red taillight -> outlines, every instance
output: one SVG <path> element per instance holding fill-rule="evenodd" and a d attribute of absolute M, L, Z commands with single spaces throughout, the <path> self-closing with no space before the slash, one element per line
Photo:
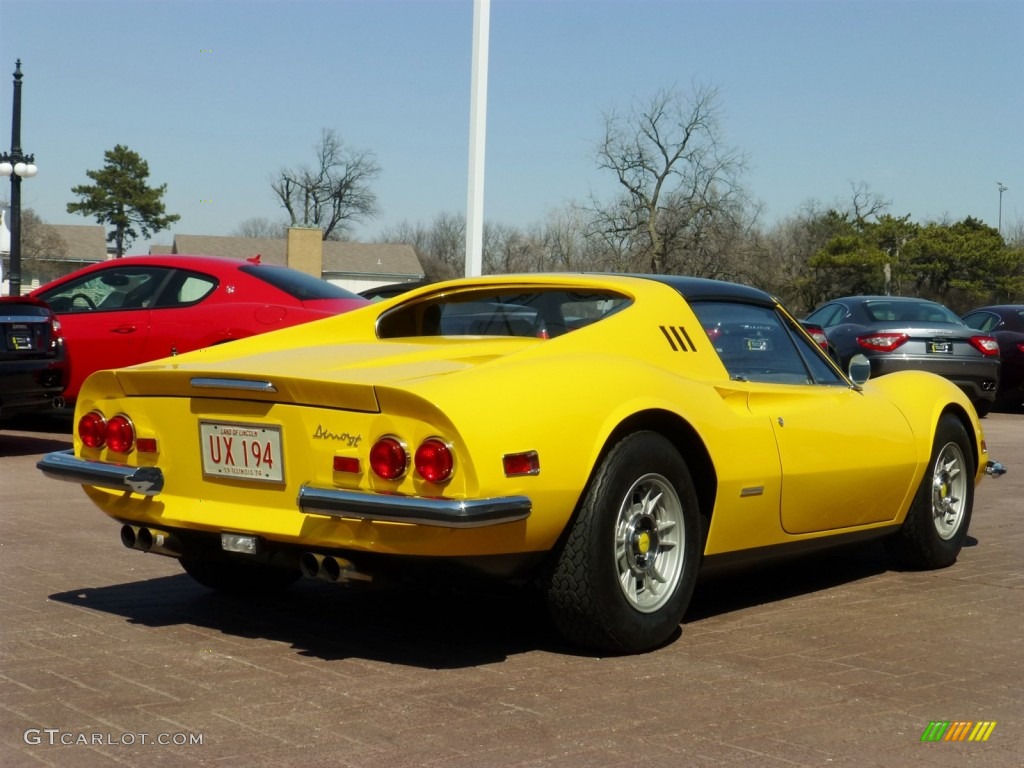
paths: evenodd
<path fill-rule="evenodd" d="M 863 347 L 870 350 L 884 352 L 890 352 L 896 349 L 908 341 L 909 335 L 902 333 L 878 333 L 862 336 L 857 338 L 857 342 Z"/>
<path fill-rule="evenodd" d="M 130 420 L 122 413 L 108 420 L 106 432 L 106 442 L 110 450 L 119 453 L 129 453 L 133 448 L 135 437 L 134 428 Z"/>
<path fill-rule="evenodd" d="M 97 411 L 92 411 L 82 416 L 78 423 L 78 434 L 84 445 L 90 448 L 99 448 L 103 446 L 106 439 L 107 427 L 106 421 L 102 414 Z"/>
<path fill-rule="evenodd" d="M 504 472 L 507 477 L 539 474 L 540 470 L 539 457 L 537 451 L 527 451 L 521 453 L 509 454 L 503 455 L 503 464 Z"/>
<path fill-rule="evenodd" d="M 453 470 L 454 462 L 450 447 L 444 442 L 437 438 L 429 438 L 420 445 L 415 454 L 414 461 L 417 472 L 422 478 L 430 482 L 439 483 L 444 482 L 450 478 Z"/>
<path fill-rule="evenodd" d="M 807 329 L 812 338 L 823 350 L 827 351 L 828 347 L 828 340 L 826 335 L 822 329 Z"/>
<path fill-rule="evenodd" d="M 970 338 L 971 345 L 987 356 L 995 356 L 999 354 L 999 348 L 998 341 L 994 338 L 990 336 L 975 336 Z"/>
<path fill-rule="evenodd" d="M 409 461 L 407 452 L 404 445 L 396 438 L 392 436 L 386 436 L 379 439 L 371 448 L 369 457 L 370 465 L 375 474 L 384 479 L 393 480 L 401 478 L 407 470 Z"/>

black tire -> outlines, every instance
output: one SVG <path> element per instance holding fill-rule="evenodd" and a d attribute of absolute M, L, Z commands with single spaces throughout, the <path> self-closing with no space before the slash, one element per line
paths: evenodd
<path fill-rule="evenodd" d="M 991 412 L 993 405 L 992 401 L 984 400 L 978 400 L 973 402 L 978 418 L 984 418 Z"/>
<path fill-rule="evenodd" d="M 667 439 L 653 432 L 640 432 L 625 437 L 607 454 L 595 473 L 582 500 L 576 518 L 555 563 L 547 588 L 547 604 L 556 628 L 568 641 L 591 649 L 619 653 L 641 652 L 660 646 L 676 632 L 694 591 L 702 548 L 700 516 L 692 478 L 683 457 Z"/>
<path fill-rule="evenodd" d="M 238 562 L 226 559 L 219 560 L 183 557 L 178 560 L 186 573 L 201 585 L 216 591 L 236 596 L 257 596 L 263 594 L 282 591 L 290 586 L 301 576 L 300 572 L 257 563 Z"/>
<path fill-rule="evenodd" d="M 920 569 L 935 569 L 947 567 L 955 562 L 967 536 L 973 508 L 975 468 L 971 441 L 962 423 L 955 417 L 947 414 L 941 418 L 937 426 L 929 464 L 907 516 L 899 532 L 890 542 L 890 549 L 903 566 Z"/>

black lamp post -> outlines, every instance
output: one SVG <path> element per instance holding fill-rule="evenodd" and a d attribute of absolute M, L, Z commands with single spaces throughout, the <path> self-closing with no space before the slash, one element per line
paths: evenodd
<path fill-rule="evenodd" d="M 10 153 L 0 153 L 0 176 L 11 176 L 10 225 L 11 238 L 10 247 L 9 276 L 9 295 L 18 296 L 21 292 L 21 247 L 20 186 L 22 178 L 31 178 L 38 172 L 32 155 L 24 155 L 21 148 L 21 81 L 23 76 L 21 72 L 21 63 L 19 58 L 14 74 L 12 129 L 12 143 Z"/>

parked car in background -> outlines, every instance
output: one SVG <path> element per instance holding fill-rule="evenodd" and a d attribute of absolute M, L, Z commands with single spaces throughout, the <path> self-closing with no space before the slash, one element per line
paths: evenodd
<path fill-rule="evenodd" d="M 0 419 L 27 412 L 50 410 L 61 406 L 67 375 L 66 350 L 59 320 L 44 302 L 28 297 L 0 297 Z"/>
<path fill-rule="evenodd" d="M 999 345 L 992 336 L 979 333 L 962 322 L 958 316 L 942 304 L 917 298 L 886 296 L 853 296 L 835 299 L 824 304 L 805 318 L 806 322 L 819 325 L 826 334 L 830 355 L 845 369 L 854 354 L 863 354 L 870 360 L 872 377 L 902 370 L 925 370 L 948 378 L 964 390 L 981 416 L 986 415 L 994 405 L 1000 374 Z"/>
<path fill-rule="evenodd" d="M 60 318 L 70 360 L 70 377 L 63 397 L 73 402 L 85 378 L 96 370 L 133 365 L 342 313 L 370 303 L 365 299 L 321 279 L 287 267 L 259 263 L 259 256 L 245 260 L 206 256 L 166 255 L 162 256 L 131 256 L 91 265 L 33 290 L 29 295 L 45 301 Z"/>
<path fill-rule="evenodd" d="M 436 284 L 312 326 L 315 344 L 304 326 L 147 365 L 94 374 L 81 392 L 73 451 L 50 453 L 38 463 L 44 474 L 85 486 L 90 500 L 118 523 L 124 546 L 177 559 L 188 574 L 209 588 L 256 597 L 306 576 L 341 584 L 440 577 L 447 585 L 480 574 L 540 586 L 557 629 L 572 643 L 606 651 L 633 652 L 655 648 L 678 632 L 699 572 L 869 538 L 887 538 L 901 563 L 935 569 L 953 564 L 968 534 L 976 482 L 1003 469 L 990 461 L 978 416 L 964 393 L 945 378 L 907 370 L 872 380 L 847 378 L 789 313 L 767 293 L 742 285 L 675 276 L 533 275 L 470 278 Z"/>
<path fill-rule="evenodd" d="M 434 281 L 428 280 L 417 280 L 388 284 L 366 289 L 359 291 L 359 295 L 370 300 L 377 301 L 395 297 L 409 291 L 429 284 Z"/>
<path fill-rule="evenodd" d="M 998 341 L 1000 358 L 1002 363 L 999 384 L 996 396 L 996 405 L 1005 408 L 1019 408 L 1024 402 L 1024 304 L 986 306 L 975 309 L 963 316 L 963 322 L 977 331 L 994 337 Z"/>

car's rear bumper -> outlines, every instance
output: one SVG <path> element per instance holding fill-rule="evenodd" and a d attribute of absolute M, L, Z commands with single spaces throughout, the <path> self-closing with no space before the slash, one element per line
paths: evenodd
<path fill-rule="evenodd" d="M 516 496 L 470 499 L 428 498 L 314 487 L 303 485 L 295 504 L 304 513 L 351 519 L 408 523 L 449 528 L 467 528 L 488 526 L 524 520 L 531 514 L 532 502 L 527 496 Z M 145 496 L 155 496 L 162 492 L 164 485 L 163 471 L 156 467 L 135 467 L 74 457 L 72 450 L 47 453 L 36 465 L 48 477 L 116 491 L 132 492 Z"/>
<path fill-rule="evenodd" d="M 28 360 L 0 360 L 0 414 L 8 416 L 12 413 L 36 410 L 46 410 L 55 407 L 55 401 L 61 397 L 65 384 L 65 370 L 63 361 L 55 361 L 51 359 L 32 359 Z"/>
<path fill-rule="evenodd" d="M 884 356 L 875 356 L 870 359 L 873 377 L 906 370 L 920 370 L 930 372 L 948 379 L 962 389 L 972 401 L 995 402 L 1000 375 L 1000 363 L 998 359 L 984 360 L 944 359 L 935 356 L 910 356 L 906 357 Z"/>

